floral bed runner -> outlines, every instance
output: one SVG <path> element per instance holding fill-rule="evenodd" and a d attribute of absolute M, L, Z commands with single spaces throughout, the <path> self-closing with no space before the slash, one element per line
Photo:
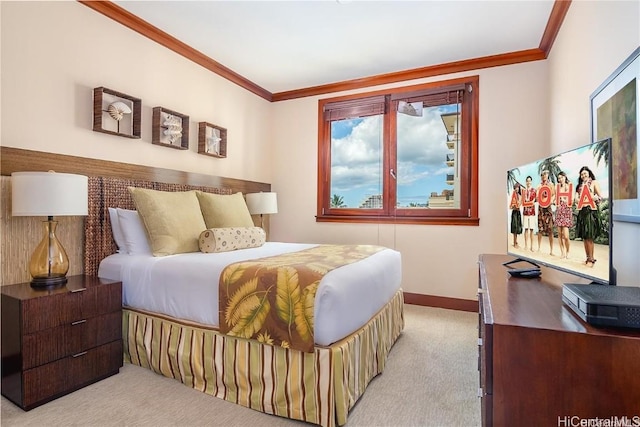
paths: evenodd
<path fill-rule="evenodd" d="M 291 348 L 306 352 L 314 352 L 314 305 L 316 292 L 322 277 L 333 269 L 356 262 L 384 249 L 383 247 L 368 245 L 320 245 L 306 250 L 231 264 L 224 269 L 220 277 L 219 304 L 221 332 L 233 336 L 254 339 L 266 344 Z"/>

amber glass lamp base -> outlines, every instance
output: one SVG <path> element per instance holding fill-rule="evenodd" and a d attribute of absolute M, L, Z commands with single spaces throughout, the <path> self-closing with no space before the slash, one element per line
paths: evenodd
<path fill-rule="evenodd" d="M 68 256 L 54 233 L 58 222 L 49 217 L 48 221 L 43 221 L 44 231 L 43 239 L 33 253 L 29 266 L 29 270 L 32 277 L 31 286 L 41 288 L 52 287 L 62 285 L 67 283 L 66 273 L 68 272 L 69 264 Z"/>

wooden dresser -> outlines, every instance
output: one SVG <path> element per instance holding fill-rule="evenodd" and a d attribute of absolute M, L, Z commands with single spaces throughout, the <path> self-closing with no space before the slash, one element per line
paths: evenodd
<path fill-rule="evenodd" d="M 542 267 L 542 277 L 533 279 L 511 278 L 502 263 L 514 259 L 506 255 L 485 255 L 479 257 L 479 353 L 480 389 L 483 426 L 571 426 L 584 419 L 628 417 L 629 425 L 640 425 L 640 330 L 596 328 L 584 322 L 562 303 L 562 283 L 589 283 L 584 279 L 553 269 Z"/>
<path fill-rule="evenodd" d="M 99 380 L 118 373 L 123 363 L 122 334 L 122 283 L 89 276 L 71 276 L 66 285 L 52 289 L 38 290 L 25 283 L 1 287 L 2 347 L 2 394 L 23 409 L 28 410 Z"/>

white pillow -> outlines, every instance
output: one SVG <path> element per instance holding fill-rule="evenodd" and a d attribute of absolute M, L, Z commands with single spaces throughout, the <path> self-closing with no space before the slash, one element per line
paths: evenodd
<path fill-rule="evenodd" d="M 117 252 L 120 253 L 126 253 L 127 251 L 123 233 L 120 225 L 119 220 L 117 213 L 117 209 L 109 207 L 108 209 L 113 237 L 118 249 Z"/>
<path fill-rule="evenodd" d="M 130 255 L 152 255 L 152 252 L 149 243 L 144 224 L 139 216 L 137 211 L 133 210 L 119 209 L 118 207 L 117 211 L 120 227 L 122 231 L 126 248 L 126 252 Z"/>

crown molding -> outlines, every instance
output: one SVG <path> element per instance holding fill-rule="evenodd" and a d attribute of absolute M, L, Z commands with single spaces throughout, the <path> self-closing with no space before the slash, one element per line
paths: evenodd
<path fill-rule="evenodd" d="M 571 0 L 556 0 L 553 7 L 539 46 L 539 47 L 545 54 L 545 58 L 547 58 L 569 8 L 571 4 Z"/>
<path fill-rule="evenodd" d="M 272 101 L 272 94 L 268 91 L 186 44 L 129 12 L 121 7 L 110 1 L 90 1 L 78 0 L 78 2 L 108 17 L 196 63 L 228 80 L 261 97 L 268 101 Z"/>
<path fill-rule="evenodd" d="M 356 89 L 435 76 L 499 66 L 542 60 L 546 58 L 544 52 L 538 48 L 459 61 L 403 71 L 323 85 L 285 92 L 273 93 L 273 102 Z"/>
<path fill-rule="evenodd" d="M 110 1 L 93 1 L 77 0 L 82 4 L 110 18 L 236 84 L 270 102 L 275 102 L 357 89 L 398 82 L 487 68 L 547 59 L 572 0 L 555 0 L 553 7 L 539 46 L 531 49 L 452 62 L 431 66 L 384 74 L 288 91 L 272 93 L 226 67 Z"/>

